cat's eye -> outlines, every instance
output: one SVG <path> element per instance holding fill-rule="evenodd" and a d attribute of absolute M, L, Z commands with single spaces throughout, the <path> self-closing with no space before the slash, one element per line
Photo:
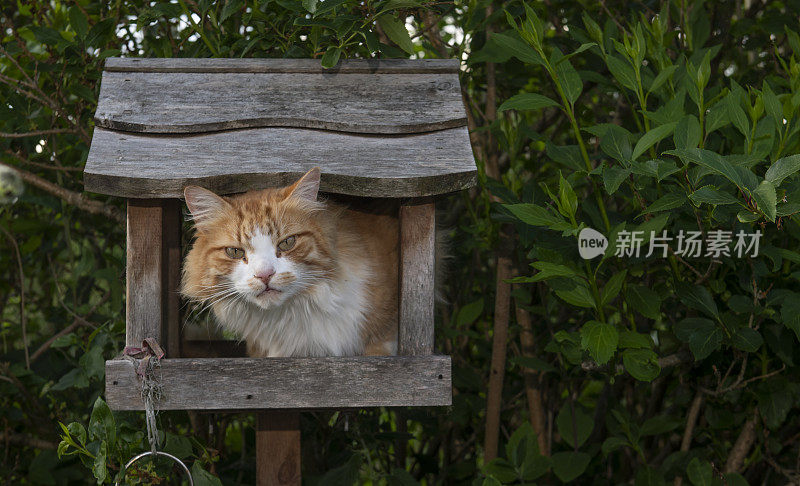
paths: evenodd
<path fill-rule="evenodd" d="M 244 257 L 245 253 L 243 249 L 234 247 L 226 247 L 225 250 L 227 256 L 233 259 L 240 259 Z"/>
<path fill-rule="evenodd" d="M 296 238 L 295 236 L 289 236 L 278 244 L 278 249 L 281 251 L 289 251 L 294 246 Z"/>

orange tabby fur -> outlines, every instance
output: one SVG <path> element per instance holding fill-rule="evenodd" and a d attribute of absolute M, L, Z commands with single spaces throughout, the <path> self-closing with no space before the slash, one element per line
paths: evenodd
<path fill-rule="evenodd" d="M 195 219 L 196 239 L 184 263 L 181 292 L 189 300 L 210 305 L 221 324 L 247 339 L 249 352 L 255 356 L 282 356 L 346 354 L 393 354 L 397 350 L 398 221 L 396 215 L 355 211 L 327 202 L 315 201 L 320 177 L 318 169 L 313 169 L 291 187 L 268 189 L 222 198 L 204 189 L 192 187 L 186 189 L 187 204 Z M 351 313 L 360 317 L 361 322 L 355 322 L 358 342 L 341 342 L 330 338 L 333 328 L 325 329 L 328 322 L 349 329 L 348 323 L 336 320 Z M 255 276 L 260 270 L 254 267 L 257 252 L 268 254 L 259 265 L 292 268 L 284 272 L 272 270 L 274 274 L 265 284 Z M 293 247 L 287 251 L 278 250 L 277 243 L 295 235 Z M 235 259 L 226 254 L 226 247 L 244 249 L 244 258 Z M 337 288 L 352 292 L 358 298 L 336 299 Z M 262 326 L 286 326 L 286 338 Z M 269 254 L 269 245 L 258 246 L 257 240 L 272 242 L 274 255 Z M 299 343 L 304 337 L 309 339 L 308 347 Z M 350 307 L 363 300 L 358 310 Z M 230 291 L 234 279 L 238 287 Z"/>

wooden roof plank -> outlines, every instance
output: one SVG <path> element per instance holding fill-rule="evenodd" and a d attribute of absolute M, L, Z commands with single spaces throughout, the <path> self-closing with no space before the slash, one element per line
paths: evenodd
<path fill-rule="evenodd" d="M 369 74 L 392 73 L 458 73 L 461 61 L 454 59 L 430 59 L 416 60 L 394 59 L 358 59 L 341 61 L 337 66 L 328 69 L 322 68 L 320 61 L 316 59 L 246 58 L 127 58 L 114 57 L 106 59 L 104 70 L 114 72 L 190 72 L 197 73 L 201 72 L 282 73 L 358 73 Z"/>
<path fill-rule="evenodd" d="M 222 194 L 287 185 L 312 167 L 319 166 L 322 171 L 321 192 L 369 197 L 422 197 L 448 193 L 474 186 L 476 182 L 476 169 L 466 126 L 434 132 L 402 136 L 369 136 L 309 129 L 265 128 L 217 132 L 182 137 L 135 134 L 96 128 L 84 173 L 84 184 L 87 191 L 132 198 L 181 198 L 185 185 L 201 185 Z"/>
<path fill-rule="evenodd" d="M 97 126 L 118 130 L 147 133 L 193 133 L 255 127 L 281 127 L 314 128 L 348 132 L 393 134 L 425 132 L 467 125 L 457 73 L 439 74 L 346 74 L 324 73 L 196 73 L 174 72 L 169 73 L 105 72 L 103 78 L 95 121 Z"/>

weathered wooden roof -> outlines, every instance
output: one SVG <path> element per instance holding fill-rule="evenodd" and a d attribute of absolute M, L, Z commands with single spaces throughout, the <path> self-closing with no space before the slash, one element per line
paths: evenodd
<path fill-rule="evenodd" d="M 377 197 L 418 197 L 452 192 L 474 185 L 476 168 L 470 145 L 458 76 L 458 60 L 349 60 L 327 71 L 314 59 L 155 59 L 109 58 L 106 63 L 95 120 L 96 126 L 85 170 L 84 184 L 88 191 L 134 198 L 180 197 L 186 184 L 202 185 L 223 194 L 286 184 L 317 165 L 323 170 L 321 188 L 324 192 Z"/>

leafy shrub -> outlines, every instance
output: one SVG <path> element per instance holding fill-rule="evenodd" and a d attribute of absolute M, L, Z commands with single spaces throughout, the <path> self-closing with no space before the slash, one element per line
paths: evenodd
<path fill-rule="evenodd" d="M 304 478 L 311 484 L 505 484 L 510 483 L 575 484 L 784 484 L 798 479 L 797 304 L 797 175 L 800 42 L 793 31 L 800 6 L 796 1 L 724 2 L 531 2 L 471 0 L 454 4 L 407 1 L 225 0 L 77 2 L 7 2 L 0 6 L 0 167 L 16 171 L 26 186 L 21 195 L 16 179 L 0 178 L 0 333 L 4 349 L 0 367 L 0 435 L 4 445 L 0 474 L 9 484 L 110 483 L 131 455 L 147 449 L 141 413 L 110 413 L 102 400 L 103 363 L 124 345 L 124 217 L 122 200 L 81 194 L 80 172 L 88 151 L 103 59 L 116 55 L 156 57 L 315 57 L 327 66 L 344 57 L 447 57 L 463 59 L 462 84 L 482 187 L 440 203 L 453 230 L 453 264 L 437 326 L 437 344 L 453 358 L 454 406 L 444 409 L 303 414 Z M 247 414 L 160 413 L 164 448 L 191 463 L 196 482 L 253 484 L 254 418 Z M 618 236 L 640 231 L 676 236 L 682 231 L 762 231 L 758 258 L 675 255 L 647 257 L 648 240 L 640 257 L 615 257 L 615 246 L 591 261 L 579 258 L 577 237 L 585 226 L 598 230 L 614 246 Z M 505 374 L 500 400 L 500 427 L 486 431 L 488 387 L 495 325 L 502 322 L 503 282 L 496 284 L 499 257 L 509 257 L 513 279 L 507 361 L 495 357 Z M 492 458 L 483 444 L 500 430 L 501 458 Z M 145 483 L 166 471 L 145 465 L 133 474 Z"/>

